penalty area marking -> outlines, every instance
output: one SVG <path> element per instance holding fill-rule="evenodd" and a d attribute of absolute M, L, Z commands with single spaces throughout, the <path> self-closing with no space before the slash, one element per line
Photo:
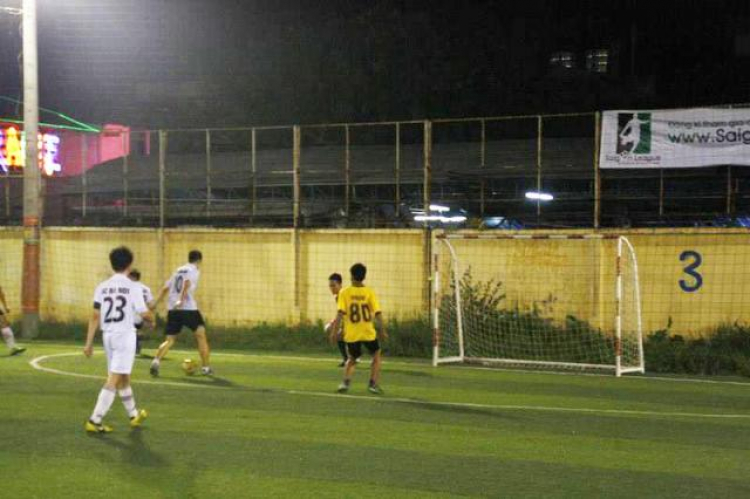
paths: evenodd
<path fill-rule="evenodd" d="M 264 389 L 264 393 L 284 394 L 298 396 L 362 400 L 371 402 L 390 403 L 428 407 L 444 407 L 504 411 L 525 411 L 612 415 L 617 416 L 675 417 L 686 418 L 725 419 L 750 419 L 750 414 L 709 414 L 703 413 L 650 411 L 642 410 L 612 409 L 580 408 L 508 404 L 490 404 L 430 401 L 399 397 L 395 398 L 308 391 L 277 389 Z M 80 356 L 80 352 L 67 352 L 40 356 L 33 359 L 28 363 L 36 370 L 52 374 L 80 378 L 102 380 L 104 376 L 76 373 L 42 366 L 42 362 L 49 359 L 76 356 Z M 178 382 L 147 380 L 133 380 L 132 383 L 193 388 L 202 388 L 232 390 L 231 387 L 216 386 Z"/>

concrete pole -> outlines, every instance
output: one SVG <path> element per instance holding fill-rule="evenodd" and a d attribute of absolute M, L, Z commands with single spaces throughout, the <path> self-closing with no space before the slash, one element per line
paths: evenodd
<path fill-rule="evenodd" d="M 24 195 L 23 217 L 24 237 L 22 295 L 22 337 L 27 338 L 38 337 L 39 325 L 40 277 L 41 178 L 38 155 L 38 81 L 36 0 L 23 0 L 23 19 L 22 23 L 23 43 L 24 128 L 26 139 L 25 144 Z"/>

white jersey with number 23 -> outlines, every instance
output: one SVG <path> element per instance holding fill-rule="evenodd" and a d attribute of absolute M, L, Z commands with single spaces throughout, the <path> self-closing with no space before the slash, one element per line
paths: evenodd
<path fill-rule="evenodd" d="M 118 333 L 122 334 L 135 333 L 135 327 L 136 317 L 148 310 L 140 286 L 122 274 L 116 274 L 97 286 L 94 296 L 94 307 L 100 310 L 100 328 L 105 333 Z"/>

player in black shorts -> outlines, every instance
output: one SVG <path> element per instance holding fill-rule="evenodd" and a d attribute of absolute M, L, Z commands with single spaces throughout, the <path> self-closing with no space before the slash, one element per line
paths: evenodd
<path fill-rule="evenodd" d="M 185 327 L 193 331 L 197 342 L 202 364 L 201 374 L 206 375 L 212 375 L 213 371 L 210 365 L 210 350 L 206 335 L 205 324 L 194 297 L 200 275 L 199 268 L 202 262 L 202 255 L 200 251 L 192 250 L 189 254 L 188 259 L 189 263 L 178 268 L 166 283 L 156 301 L 157 305 L 168 293 L 168 313 L 165 333 L 167 338 L 160 346 L 150 368 L 151 376 L 158 376 L 161 361 L 176 341 L 176 337 L 181 331 Z"/>

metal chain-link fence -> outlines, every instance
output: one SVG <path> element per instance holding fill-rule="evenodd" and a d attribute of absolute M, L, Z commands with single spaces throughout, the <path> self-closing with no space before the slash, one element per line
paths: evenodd
<path fill-rule="evenodd" d="M 750 176 L 743 167 L 719 166 L 711 168 L 664 170 L 598 170 L 600 116 L 597 112 L 576 114 L 222 129 L 105 132 L 62 138 L 76 143 L 66 152 L 62 175 L 44 180 L 44 221 L 45 225 L 130 226 L 165 227 L 183 225 L 254 227 L 460 227 L 503 228 L 734 225 L 750 208 Z M 0 225 L 20 224 L 22 208 L 22 179 L 19 170 L 0 175 Z M 111 154 L 119 142 L 121 154 Z"/>

